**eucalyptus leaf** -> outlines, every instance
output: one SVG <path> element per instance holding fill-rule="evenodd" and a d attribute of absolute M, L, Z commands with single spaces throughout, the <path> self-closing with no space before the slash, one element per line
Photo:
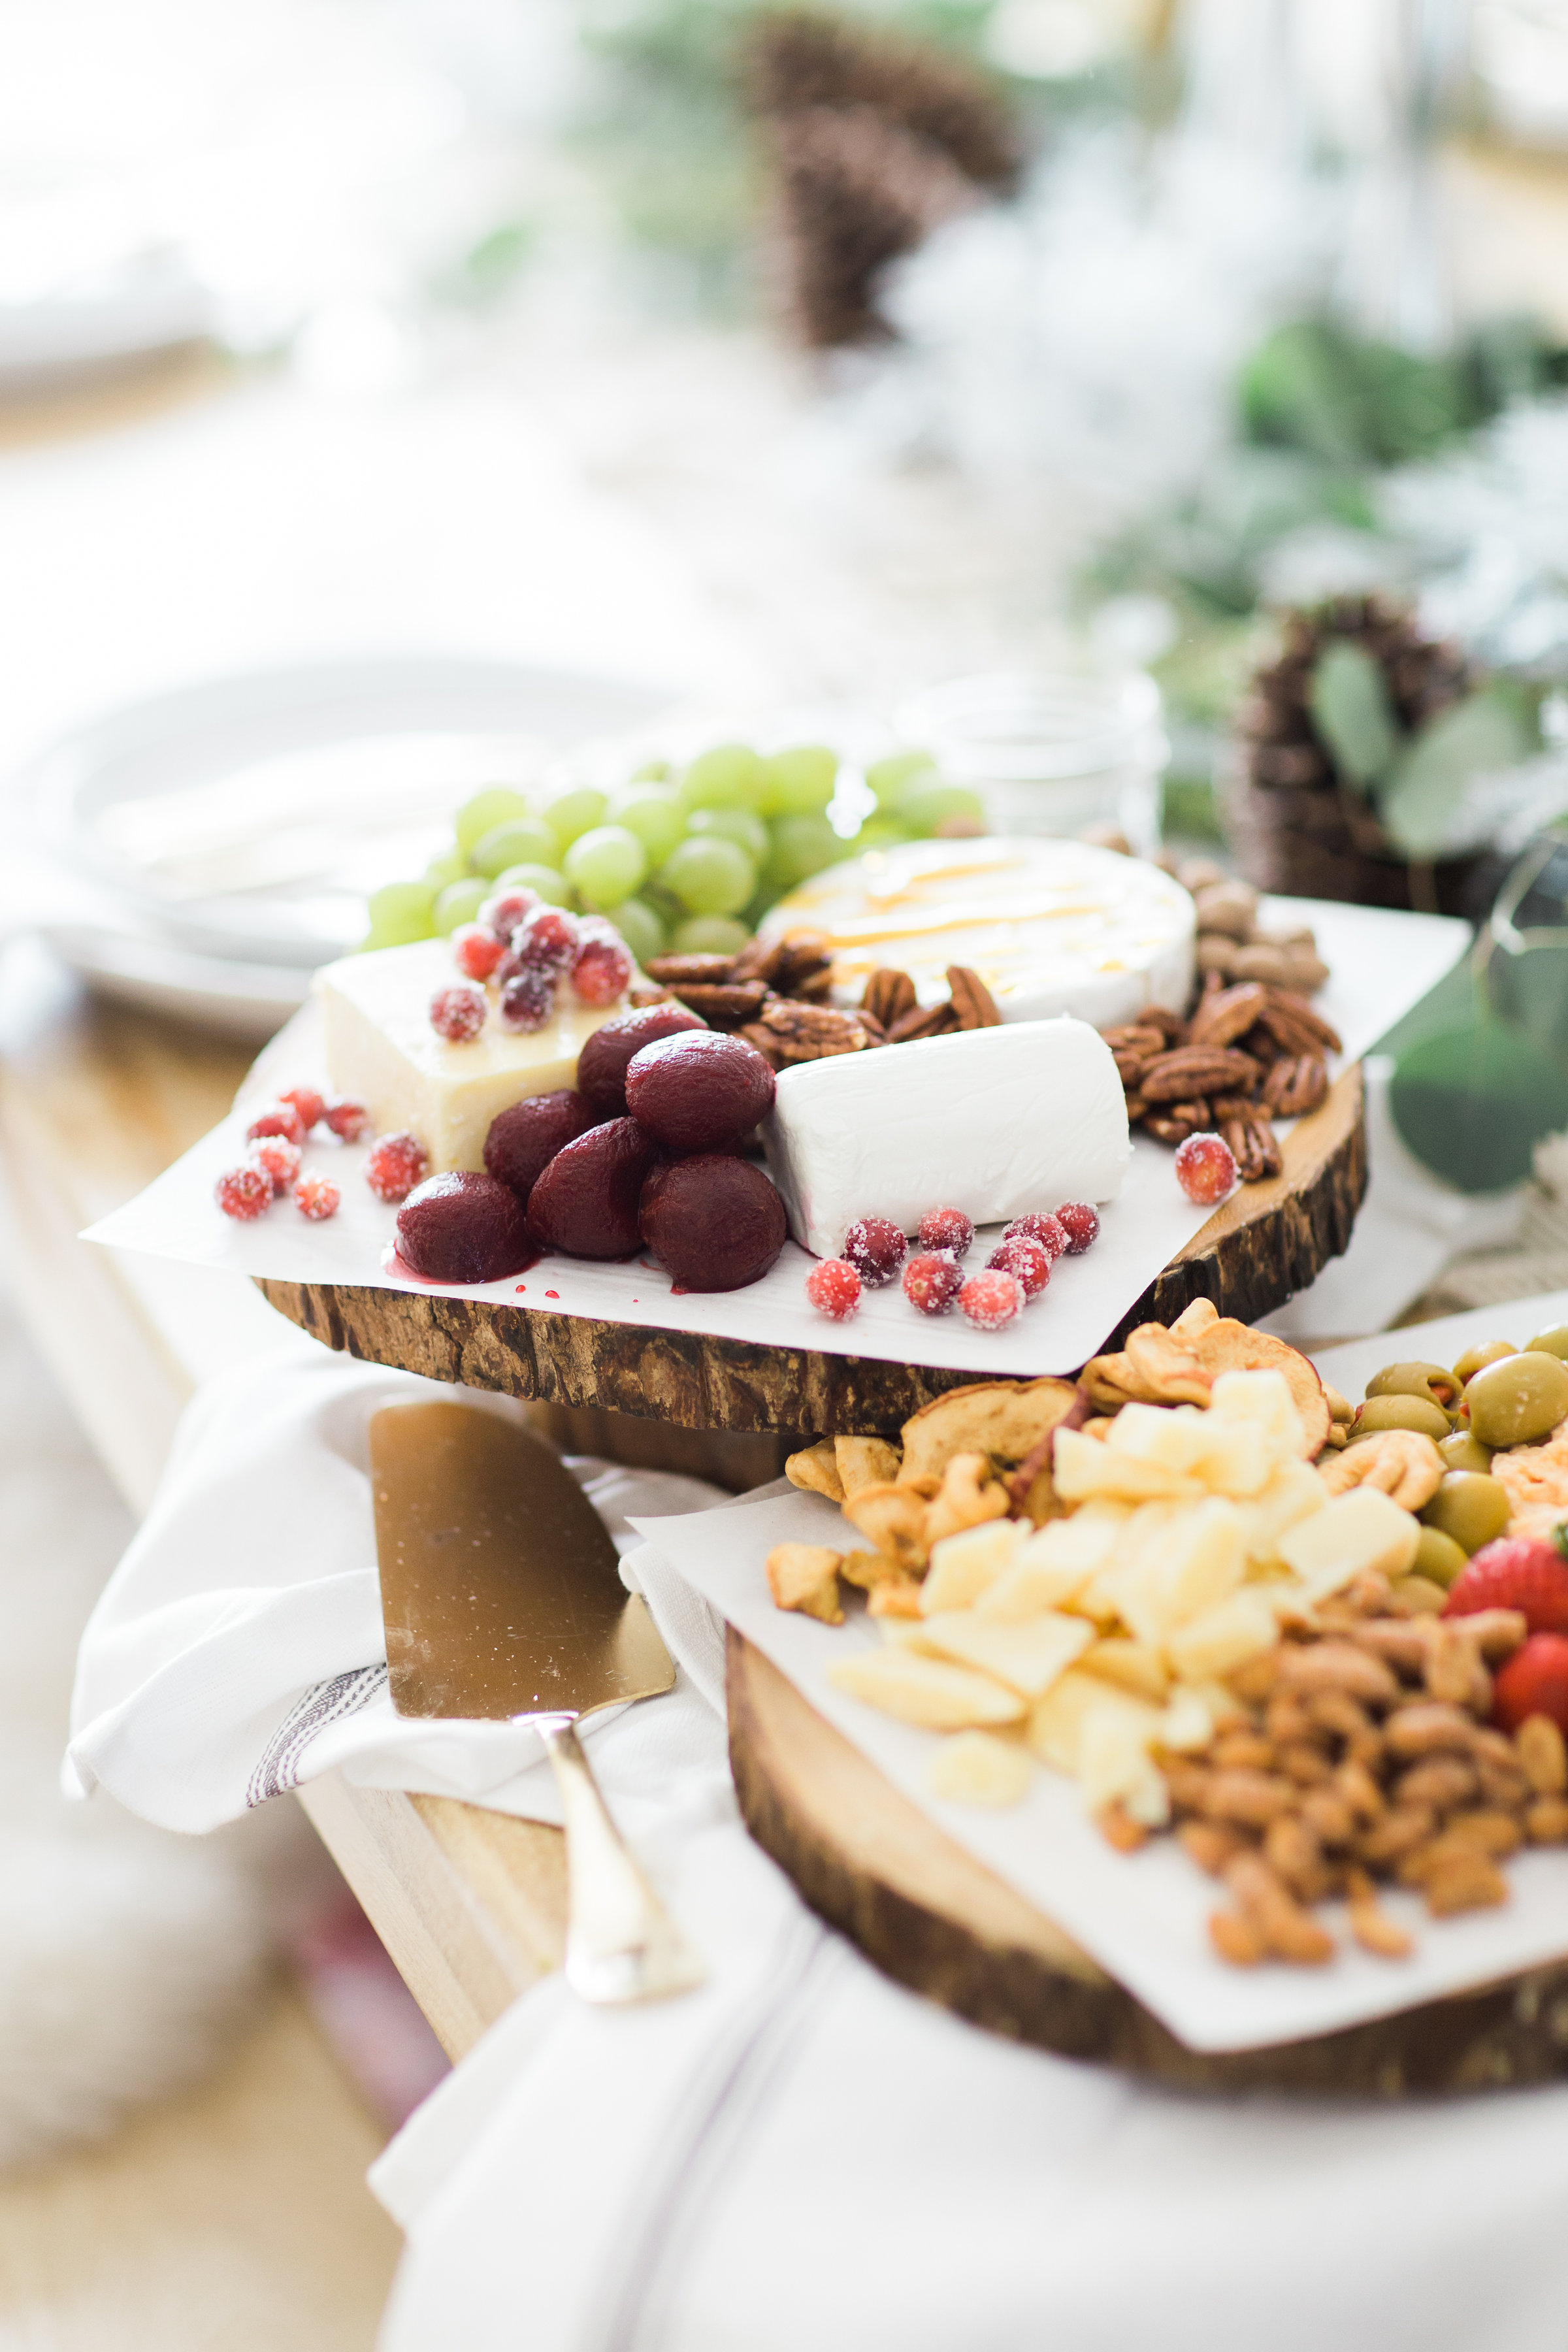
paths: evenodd
<path fill-rule="evenodd" d="M 1395 845 L 1409 859 L 1428 860 L 1444 856 L 1469 788 L 1477 777 L 1512 767 L 1529 756 L 1533 747 L 1532 732 L 1516 698 L 1487 687 L 1448 709 L 1428 724 L 1384 776 L 1376 797 L 1381 822 Z"/>
<path fill-rule="evenodd" d="M 1429 1036 L 1399 1056 L 1390 1087 L 1390 1110 L 1398 1134 L 1414 1155 L 1441 1178 L 1469 1194 L 1500 1191 L 1521 1181 L 1530 1173 L 1534 1143 L 1568 1125 L 1568 1083 L 1556 1061 L 1529 1038 L 1505 1024 L 1483 1018 Z"/>
<path fill-rule="evenodd" d="M 1309 709 L 1315 728 L 1343 777 L 1364 791 L 1397 757 L 1403 738 L 1380 666 L 1362 646 L 1346 638 L 1333 638 L 1328 644 L 1315 663 L 1309 688 Z"/>

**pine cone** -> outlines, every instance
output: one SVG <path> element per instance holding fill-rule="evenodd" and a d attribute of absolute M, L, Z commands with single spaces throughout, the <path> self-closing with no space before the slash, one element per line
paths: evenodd
<path fill-rule="evenodd" d="M 1385 835 L 1364 794 L 1341 782 L 1330 751 L 1314 729 L 1308 703 L 1313 669 L 1325 644 L 1337 637 L 1358 643 L 1378 664 L 1402 726 L 1415 732 L 1471 689 L 1473 680 L 1462 654 L 1454 646 L 1423 637 L 1409 615 L 1374 597 L 1343 596 L 1287 616 L 1279 654 L 1258 672 L 1238 717 L 1238 759 L 1228 814 L 1243 872 L 1257 887 L 1270 891 L 1404 908 L 1414 905 L 1461 912 L 1484 881 L 1485 861 L 1463 858 L 1414 872 Z"/>
<path fill-rule="evenodd" d="M 1016 184 L 1020 156 L 1010 115 L 996 89 L 967 62 L 921 41 L 804 13 L 763 16 L 751 32 L 745 63 L 754 109 L 772 127 L 775 268 L 784 306 L 804 342 L 821 349 L 888 339 L 891 330 L 876 307 L 877 280 L 889 263 L 917 247 L 940 223 L 977 201 L 983 190 L 1006 191 Z"/>

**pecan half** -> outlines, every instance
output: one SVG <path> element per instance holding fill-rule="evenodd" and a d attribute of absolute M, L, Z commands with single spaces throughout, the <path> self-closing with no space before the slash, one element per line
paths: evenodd
<path fill-rule="evenodd" d="M 854 1015 L 815 1005 L 776 999 L 763 1009 L 759 1025 L 773 1037 L 776 1047 L 789 1063 L 809 1061 L 867 1049 L 868 1034 Z"/>
<path fill-rule="evenodd" d="M 871 974 L 866 984 L 862 1001 L 862 1011 L 872 1015 L 884 1030 L 916 1007 L 918 1000 L 914 982 L 906 971 L 882 967 Z"/>
<path fill-rule="evenodd" d="M 716 984 L 688 982 L 679 984 L 674 992 L 685 1005 L 719 1030 L 735 1030 L 760 1014 L 768 992 L 766 983 L 760 979 L 742 983 Z"/>
<path fill-rule="evenodd" d="M 737 982 L 753 980 L 773 983 L 789 958 L 788 945 L 783 939 L 767 941 L 754 936 L 734 959 L 730 979 Z"/>
<path fill-rule="evenodd" d="M 831 960 L 828 941 L 825 936 L 814 931 L 801 930 L 788 933 L 782 943 L 784 954 L 779 966 L 773 977 L 774 985 L 783 994 L 799 994 L 805 982 L 830 970 Z"/>
<path fill-rule="evenodd" d="M 1187 1041 L 1190 1045 L 1227 1047 L 1252 1027 L 1266 1004 L 1266 991 L 1260 983 L 1251 982 L 1208 992 L 1203 997 L 1190 1024 Z"/>
<path fill-rule="evenodd" d="M 967 1031 L 990 1026 L 1001 1025 L 1001 1014 L 991 993 L 977 973 L 968 967 L 947 967 L 946 975 L 960 1029 Z"/>
<path fill-rule="evenodd" d="M 1254 1181 L 1280 1174 L 1283 1163 L 1273 1129 L 1268 1120 L 1250 1115 L 1225 1120 L 1220 1130 L 1235 1159 L 1239 1177 L 1244 1181 Z"/>
<path fill-rule="evenodd" d="M 759 1023 L 749 1024 L 737 1033 L 767 1061 L 775 1073 L 786 1066 L 787 1057 L 776 1034 Z"/>
<path fill-rule="evenodd" d="M 1317 1108 L 1326 1097 L 1329 1085 L 1325 1061 L 1320 1055 L 1309 1054 L 1278 1059 L 1268 1072 L 1263 1087 L 1263 1102 L 1271 1112 L 1279 1117 L 1302 1116 Z"/>
<path fill-rule="evenodd" d="M 1304 996 L 1283 988 L 1270 987 L 1266 991 L 1268 1002 L 1258 1020 L 1288 1054 L 1342 1051 L 1342 1039 L 1331 1024 L 1316 1013 Z"/>
<path fill-rule="evenodd" d="M 1216 1092 L 1250 1094 L 1257 1079 L 1258 1066 L 1247 1055 L 1228 1049 L 1192 1046 L 1174 1049 L 1160 1056 L 1141 1074 L 1141 1090 L 1151 1101 L 1175 1103 Z"/>
<path fill-rule="evenodd" d="M 650 978 L 669 988 L 679 991 L 688 983 L 718 985 L 730 982 L 736 959 L 718 954 L 696 954 L 685 955 L 670 953 L 651 958 L 645 967 Z"/>
<path fill-rule="evenodd" d="M 950 1002 L 927 1008 L 916 1008 L 890 1024 L 888 1031 L 888 1043 L 891 1045 L 946 1034 L 958 1028 L 958 1015 Z"/>
<path fill-rule="evenodd" d="M 830 994 L 833 982 L 832 966 L 826 963 L 798 978 L 791 976 L 788 982 L 787 992 L 798 999 L 816 1002 L 826 1000 Z"/>
<path fill-rule="evenodd" d="M 1207 1131 L 1210 1125 L 1209 1105 L 1201 1098 L 1190 1102 L 1157 1105 L 1149 1109 L 1143 1119 L 1144 1128 L 1155 1139 L 1171 1146 L 1177 1146 L 1194 1133 Z"/>
<path fill-rule="evenodd" d="M 635 987 L 628 992 L 628 1003 L 631 1008 L 637 1009 L 671 1001 L 673 992 L 666 987 L 656 985 L 642 987 Z"/>

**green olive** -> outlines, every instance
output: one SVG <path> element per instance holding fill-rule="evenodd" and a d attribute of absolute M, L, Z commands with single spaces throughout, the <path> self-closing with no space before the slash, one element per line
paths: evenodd
<path fill-rule="evenodd" d="M 1488 1475 L 1491 1470 L 1492 1452 L 1481 1444 L 1468 1429 L 1461 1428 L 1438 1444 L 1438 1450 L 1449 1470 Z"/>
<path fill-rule="evenodd" d="M 1417 1360 L 1392 1364 L 1384 1368 L 1368 1382 L 1365 1392 L 1367 1398 L 1388 1396 L 1415 1396 L 1427 1400 L 1447 1414 L 1458 1402 L 1461 1385 L 1451 1372 L 1438 1365 Z"/>
<path fill-rule="evenodd" d="M 1529 1342 L 1528 1352 L 1544 1352 L 1563 1360 L 1568 1360 L 1568 1325 L 1557 1325 L 1539 1334 Z"/>
<path fill-rule="evenodd" d="M 1519 1352 L 1511 1344 L 1500 1339 L 1486 1343 L 1468 1350 L 1458 1359 L 1453 1368 L 1454 1374 L 1462 1383 L 1467 1383 L 1481 1370 L 1497 1361 Z"/>
<path fill-rule="evenodd" d="M 1465 1394 L 1471 1431 L 1480 1443 L 1496 1448 L 1536 1442 L 1547 1436 L 1568 1414 L 1568 1364 L 1554 1355 L 1528 1350 L 1486 1367 L 1469 1381 Z"/>
<path fill-rule="evenodd" d="M 1410 1572 L 1436 1583 L 1447 1591 L 1467 1565 L 1468 1553 L 1453 1537 L 1435 1526 L 1423 1526 Z"/>
<path fill-rule="evenodd" d="M 1503 1532 L 1510 1513 L 1510 1496 L 1500 1480 L 1469 1471 L 1447 1474 L 1436 1492 L 1419 1515 L 1423 1525 L 1452 1538 L 1463 1552 L 1469 1556 Z"/>
<path fill-rule="evenodd" d="M 1357 1412 L 1351 1430 L 1351 1442 L 1389 1430 L 1411 1430 L 1439 1441 L 1450 1434 L 1451 1424 L 1443 1411 L 1427 1398 L 1410 1394 L 1392 1394 L 1369 1397 Z"/>

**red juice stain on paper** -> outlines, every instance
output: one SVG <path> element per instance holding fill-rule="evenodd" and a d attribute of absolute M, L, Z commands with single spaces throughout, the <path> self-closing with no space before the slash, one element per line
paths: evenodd
<path fill-rule="evenodd" d="M 547 1298 L 558 1300 L 560 1294 L 553 1290 L 547 1290 L 544 1295 Z"/>
<path fill-rule="evenodd" d="M 424 1276 L 409 1265 L 402 1257 L 394 1240 L 384 1246 L 381 1257 L 381 1266 L 384 1273 L 395 1279 L 434 1286 L 437 1278 Z"/>

